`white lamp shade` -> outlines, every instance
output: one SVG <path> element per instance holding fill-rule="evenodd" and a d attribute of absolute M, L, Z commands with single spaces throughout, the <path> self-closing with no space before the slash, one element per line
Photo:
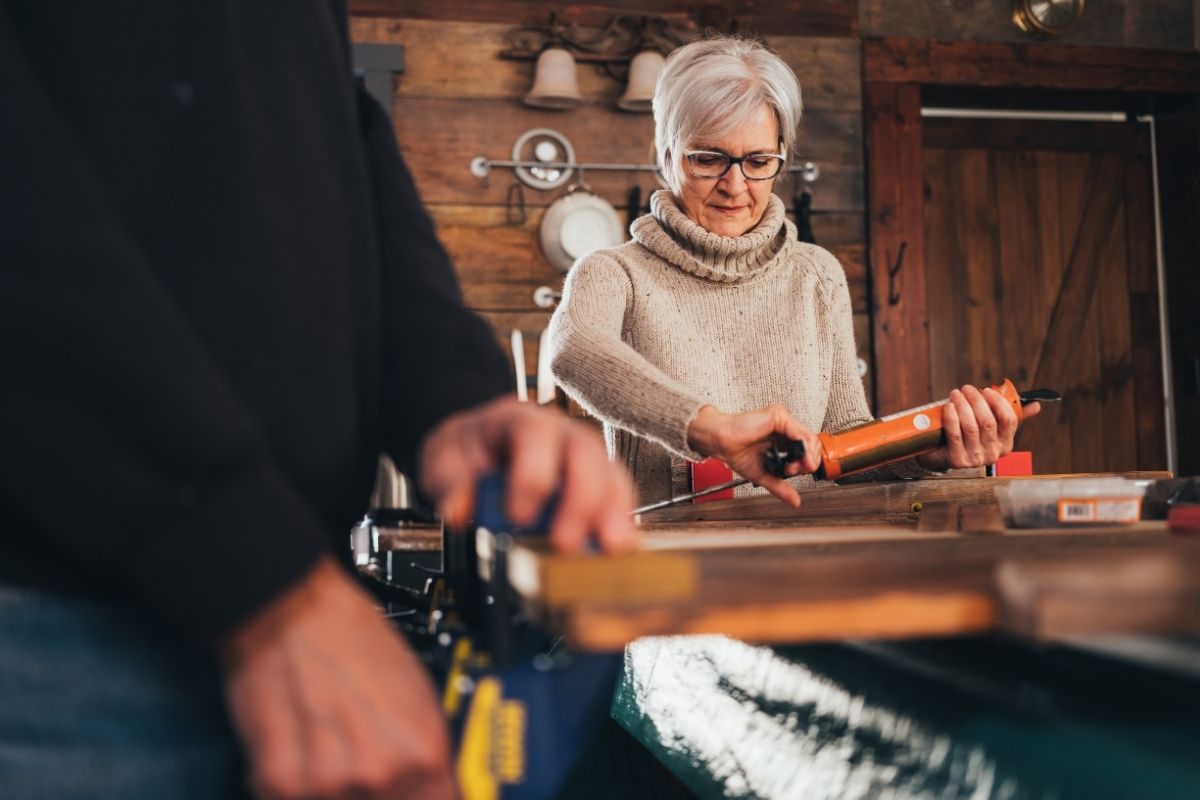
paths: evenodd
<path fill-rule="evenodd" d="M 617 103 L 618 108 L 632 112 L 651 112 L 652 102 L 658 76 L 665 62 L 665 56 L 654 50 L 642 50 L 631 60 L 626 90 Z"/>
<path fill-rule="evenodd" d="M 552 47 L 543 51 L 537 59 L 533 86 L 524 98 L 524 103 L 530 107 L 560 110 L 573 108 L 579 105 L 583 99 L 578 86 L 575 59 L 568 50 L 558 47 Z"/>

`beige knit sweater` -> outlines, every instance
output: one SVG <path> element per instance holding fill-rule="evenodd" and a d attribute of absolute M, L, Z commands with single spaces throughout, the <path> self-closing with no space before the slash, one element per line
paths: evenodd
<path fill-rule="evenodd" d="M 781 402 L 799 422 L 814 431 L 837 431 L 872 419 L 858 372 L 849 293 L 843 269 L 832 255 L 820 247 L 800 242 L 779 198 L 773 195 L 759 225 L 740 237 L 724 237 L 705 230 L 682 213 L 670 191 L 655 192 L 650 213 L 631 224 L 632 241 L 616 248 L 594 252 L 576 263 L 566 278 L 563 298 L 550 323 L 553 375 L 569 394 L 603 422 L 610 456 L 625 463 L 634 475 L 641 503 L 655 502 L 687 491 L 685 460 L 702 458 L 688 447 L 687 428 L 702 405 L 709 404 L 724 412 L 745 411 Z M 888 471 L 891 477 L 915 477 L 926 472 L 910 462 Z"/>

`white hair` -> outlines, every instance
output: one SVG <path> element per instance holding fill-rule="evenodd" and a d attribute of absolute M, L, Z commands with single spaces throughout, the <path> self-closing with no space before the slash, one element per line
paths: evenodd
<path fill-rule="evenodd" d="M 733 37 L 713 37 L 692 42 L 671 52 L 658 78 L 652 106 L 658 159 L 668 183 L 678 195 L 683 178 L 680 167 L 680 153 L 699 142 L 723 138 L 745 124 L 765 105 L 776 115 L 783 152 L 790 158 L 793 152 L 802 109 L 800 85 L 793 71 L 783 60 L 755 40 Z"/>

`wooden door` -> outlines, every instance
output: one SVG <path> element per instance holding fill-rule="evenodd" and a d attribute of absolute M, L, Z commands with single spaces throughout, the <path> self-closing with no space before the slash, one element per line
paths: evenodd
<path fill-rule="evenodd" d="M 1021 388 L 1051 387 L 1063 393 L 1065 402 L 1045 405 L 1043 414 L 1018 432 L 1017 449 L 1033 450 L 1035 471 L 1042 473 L 1166 468 L 1166 460 L 1149 134 L 1140 124 L 964 119 L 925 119 L 923 125 L 925 263 L 931 385 L 936 397 L 965 382 L 983 384 L 1009 377 Z"/>

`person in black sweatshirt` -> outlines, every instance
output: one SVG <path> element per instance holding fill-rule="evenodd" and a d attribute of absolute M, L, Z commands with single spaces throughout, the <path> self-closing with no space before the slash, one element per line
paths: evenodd
<path fill-rule="evenodd" d="M 261 797 L 451 797 L 445 730 L 422 668 L 337 563 L 349 524 L 364 511 L 378 452 L 409 469 L 452 526 L 468 520 L 474 481 L 485 470 L 505 466 L 511 475 L 508 511 L 516 522 L 529 521 L 558 484 L 563 494 L 551 537 L 563 548 L 578 548 L 589 532 L 613 549 L 631 544 L 632 487 L 585 426 L 511 400 L 505 359 L 483 321 L 464 309 L 452 270 L 398 153 L 388 118 L 352 80 L 344 4 L 328 0 L 62 3 L 0 0 L 0 785 L 4 797 L 229 797 L 248 787 Z"/>

